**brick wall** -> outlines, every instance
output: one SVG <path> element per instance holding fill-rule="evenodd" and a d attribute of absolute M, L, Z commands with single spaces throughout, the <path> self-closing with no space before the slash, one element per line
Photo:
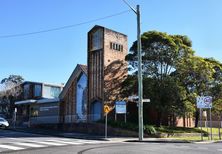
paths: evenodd
<path fill-rule="evenodd" d="M 123 34 L 114 31 L 100 26 L 96 26 L 91 30 L 89 31 L 88 36 L 88 109 L 94 101 L 99 101 L 103 103 L 111 103 L 117 100 L 121 100 L 122 98 L 120 96 L 121 85 L 127 76 L 128 71 L 127 70 L 127 64 L 125 60 L 125 57 L 127 54 L 128 49 L 127 44 L 127 36 Z M 95 50 L 91 50 L 93 32 L 94 34 L 97 30 L 101 30 L 103 35 L 101 40 L 102 48 Z M 111 43 L 115 46 L 112 49 Z"/>
<path fill-rule="evenodd" d="M 107 29 L 105 29 L 104 34 L 105 38 L 104 43 L 104 103 L 109 103 L 109 104 L 115 101 L 121 100 L 124 98 L 121 98 L 120 94 L 122 83 L 126 78 L 128 73 L 127 67 L 127 63 L 125 60 L 125 56 L 127 55 L 128 49 L 127 40 L 127 36 L 123 34 Z M 111 46 L 112 45 L 117 45 L 121 47 L 116 49 Z"/>

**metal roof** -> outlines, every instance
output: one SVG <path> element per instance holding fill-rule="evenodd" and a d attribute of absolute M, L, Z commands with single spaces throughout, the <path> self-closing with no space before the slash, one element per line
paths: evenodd
<path fill-rule="evenodd" d="M 15 105 L 30 104 L 36 103 L 37 100 L 31 99 L 29 100 L 19 101 L 15 102 Z"/>

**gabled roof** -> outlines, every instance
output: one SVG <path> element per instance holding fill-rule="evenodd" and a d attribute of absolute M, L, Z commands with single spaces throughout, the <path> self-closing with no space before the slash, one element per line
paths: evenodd
<path fill-rule="evenodd" d="M 86 75 L 87 75 L 87 66 L 86 65 L 78 64 L 79 66 Z"/>
<path fill-rule="evenodd" d="M 82 73 L 84 73 L 87 77 L 87 67 L 86 65 L 78 64 L 77 65 L 69 78 L 62 91 L 59 96 L 60 99 L 63 99 L 65 95 L 68 91 L 69 87 L 71 86 L 73 81 L 77 78 L 78 78 L 78 76 Z"/>

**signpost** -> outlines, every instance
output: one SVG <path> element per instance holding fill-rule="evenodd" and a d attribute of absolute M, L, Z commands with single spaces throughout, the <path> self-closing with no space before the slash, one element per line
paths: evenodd
<path fill-rule="evenodd" d="M 124 101 L 116 101 L 115 104 L 115 121 L 117 118 L 117 114 L 124 114 L 125 116 L 124 120 L 126 124 L 126 102 Z"/>
<path fill-rule="evenodd" d="M 104 105 L 105 121 L 105 138 L 107 138 L 107 116 L 111 109 L 110 108 L 108 105 Z"/>
<path fill-rule="evenodd" d="M 16 126 L 16 122 L 17 116 L 16 118 L 17 114 L 17 108 L 15 108 L 14 111 L 14 129 Z"/>
<path fill-rule="evenodd" d="M 203 117 L 205 117 L 206 121 L 205 122 L 205 126 L 207 129 L 207 134 L 208 132 L 208 120 L 207 111 L 205 111 L 207 110 L 203 111 Z M 209 137 L 208 135 L 208 139 L 209 141 Z"/>
<path fill-rule="evenodd" d="M 211 115 L 212 101 L 212 97 L 210 96 L 200 96 L 202 97 L 198 97 L 196 98 L 197 108 L 201 109 L 200 110 L 200 118 L 201 134 L 201 140 L 203 140 L 202 131 L 202 109 L 210 109 L 210 122 L 211 138 L 212 141 L 212 120 Z"/>

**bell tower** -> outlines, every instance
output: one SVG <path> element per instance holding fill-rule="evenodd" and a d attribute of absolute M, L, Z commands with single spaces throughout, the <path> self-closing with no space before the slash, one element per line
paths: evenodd
<path fill-rule="evenodd" d="M 126 57 L 128 51 L 127 44 L 127 36 L 123 34 L 106 28 L 101 26 L 94 26 L 88 33 L 88 51 L 87 55 L 88 62 L 87 60 L 88 70 L 88 113 L 90 116 L 90 120 L 95 121 L 101 119 L 103 114 L 103 108 L 104 104 L 112 105 L 116 101 L 121 100 L 120 92 L 122 83 L 127 76 L 127 64 L 125 60 L 125 55 Z"/>

